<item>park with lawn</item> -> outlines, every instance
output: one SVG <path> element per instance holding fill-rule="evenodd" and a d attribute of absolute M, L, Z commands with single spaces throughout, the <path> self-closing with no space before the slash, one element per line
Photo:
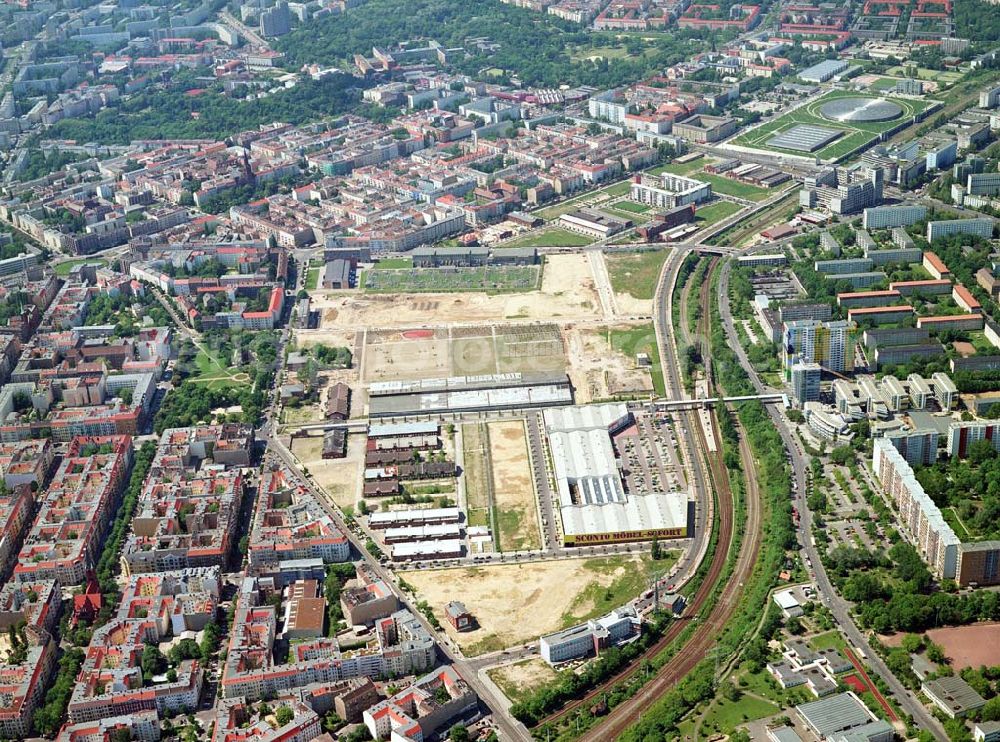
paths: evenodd
<path fill-rule="evenodd" d="M 739 212 L 742 207 L 738 204 L 728 201 L 718 200 L 707 205 L 698 208 L 696 212 L 696 221 L 700 227 L 706 227 L 714 224 Z"/>
<path fill-rule="evenodd" d="M 210 390 L 217 391 L 232 387 L 239 387 L 248 385 L 251 379 L 247 373 L 229 368 L 221 363 L 212 353 L 203 347 L 199 347 L 194 360 L 198 373 L 190 378 L 193 383 L 206 384 Z"/>
<path fill-rule="evenodd" d="M 320 275 L 323 269 L 321 266 L 317 266 L 313 267 L 309 267 L 306 275 L 305 286 L 306 290 L 316 290 L 318 287 L 320 279 Z"/>

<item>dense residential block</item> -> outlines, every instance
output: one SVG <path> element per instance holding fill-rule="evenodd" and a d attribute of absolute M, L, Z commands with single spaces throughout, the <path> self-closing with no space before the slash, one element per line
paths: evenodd
<path fill-rule="evenodd" d="M 54 579 L 65 585 L 82 584 L 87 573 L 96 566 L 104 536 L 131 465 L 133 453 L 132 439 L 127 436 L 75 437 L 41 500 L 41 505 L 22 547 L 14 571 L 15 578 L 22 581 Z"/>

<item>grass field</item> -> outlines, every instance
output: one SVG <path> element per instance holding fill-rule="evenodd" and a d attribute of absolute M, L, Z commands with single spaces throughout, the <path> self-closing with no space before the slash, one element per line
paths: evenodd
<path fill-rule="evenodd" d="M 669 249 L 639 252 L 621 253 L 609 253 L 605 256 L 607 267 L 613 290 L 617 293 L 628 294 L 637 299 L 651 300 L 654 294 L 662 266 L 669 255 Z"/>
<path fill-rule="evenodd" d="M 885 74 L 903 77 L 910 77 L 915 70 L 917 79 L 933 81 L 948 85 L 958 82 L 963 77 L 962 73 L 943 71 L 939 71 L 922 68 L 897 66 L 887 69 Z"/>
<path fill-rule="evenodd" d="M 760 201 L 766 199 L 773 192 L 769 190 L 719 175 L 701 172 L 694 175 L 696 179 L 712 183 L 713 192 L 753 201 Z"/>
<path fill-rule="evenodd" d="M 740 205 L 727 201 L 720 200 L 696 210 L 696 220 L 702 226 L 709 226 L 736 213 L 741 209 Z"/>
<path fill-rule="evenodd" d="M 876 96 L 846 91 L 831 91 L 817 100 L 744 133 L 733 140 L 733 144 L 776 152 L 786 152 L 797 156 L 818 157 L 827 160 L 838 160 L 874 139 L 880 134 L 909 119 L 932 105 L 936 101 L 922 101 L 893 98 L 893 102 L 899 104 L 903 110 L 902 116 L 892 121 L 864 123 L 847 123 L 832 121 L 821 115 L 820 108 L 832 100 L 851 97 L 872 98 Z M 799 124 L 819 125 L 828 128 L 842 130 L 844 134 L 828 145 L 813 153 L 771 147 L 766 143 L 773 137 Z"/>
<path fill-rule="evenodd" d="M 612 208 L 622 211 L 638 214 L 644 214 L 649 211 L 651 207 L 648 205 L 631 201 L 623 200 L 615 203 Z"/>
<path fill-rule="evenodd" d="M 321 271 L 324 270 L 320 267 L 310 267 L 306 275 L 305 286 L 306 290 L 314 290 L 318 289 Z"/>
<path fill-rule="evenodd" d="M 587 236 L 578 234 L 561 228 L 549 228 L 544 230 L 531 231 L 502 244 L 497 246 L 499 248 L 528 247 L 565 247 L 584 246 L 590 244 L 593 240 Z"/>
<path fill-rule="evenodd" d="M 558 677 L 557 672 L 541 658 L 533 658 L 491 669 L 486 672 L 490 678 L 511 702 L 517 702 L 528 697 L 537 689 Z"/>
<path fill-rule="evenodd" d="M 875 90 L 882 91 L 891 90 L 895 88 L 897 81 L 896 79 L 884 77 L 880 77 L 870 86 Z"/>
<path fill-rule="evenodd" d="M 776 714 L 780 710 L 778 706 L 768 701 L 749 695 L 743 695 L 737 700 L 733 701 L 723 697 L 718 698 L 711 704 L 702 717 L 700 730 L 702 737 L 717 733 L 724 734 L 732 732 L 736 727 L 749 721 L 760 719 Z"/>
<path fill-rule="evenodd" d="M 541 276 L 541 265 L 526 266 L 445 267 L 422 269 L 376 270 L 365 272 L 364 289 L 371 293 L 440 293 L 482 291 L 493 293 L 531 291 L 538 288 Z"/>
<path fill-rule="evenodd" d="M 623 180 L 605 188 L 600 191 L 610 196 L 621 196 L 629 193 L 631 189 L 631 180 Z"/>
<path fill-rule="evenodd" d="M 487 477 L 491 476 L 487 469 L 485 454 L 487 443 L 484 427 L 476 423 L 462 424 L 463 462 L 463 473 L 466 496 L 466 511 L 469 526 L 489 526 L 491 521 L 488 503 Z"/>
<path fill-rule="evenodd" d="M 657 175 L 666 172 L 678 175 L 687 175 L 700 169 L 715 161 L 709 158 L 702 157 L 685 163 L 678 163 L 674 162 L 658 166 L 647 171 L 650 175 Z"/>
<path fill-rule="evenodd" d="M 94 264 L 102 266 L 107 266 L 109 261 L 99 258 L 84 258 L 67 261 L 57 264 L 53 269 L 56 275 L 60 277 L 66 277 L 77 266 L 87 264 Z"/>
<path fill-rule="evenodd" d="M 815 650 L 836 649 L 844 653 L 848 646 L 846 641 L 840 632 L 836 630 L 831 630 L 811 637 L 808 642 Z"/>
<path fill-rule="evenodd" d="M 612 347 L 630 358 L 634 358 L 639 353 L 647 353 L 651 359 L 652 365 L 650 371 L 654 389 L 658 395 L 664 396 L 666 392 L 654 329 L 652 323 L 624 330 L 610 330 L 610 343 Z"/>
<path fill-rule="evenodd" d="M 406 257 L 396 257 L 394 258 L 384 258 L 380 260 L 373 266 L 372 270 L 391 270 L 412 268 L 412 258 Z"/>
<path fill-rule="evenodd" d="M 595 46 L 585 45 L 571 48 L 570 57 L 574 62 L 588 62 L 596 58 L 607 60 L 628 59 L 626 58 L 638 59 L 645 55 L 647 51 L 651 52 L 655 49 L 644 50 L 641 55 L 630 55 L 628 50 L 624 45 L 620 46 L 611 46 L 607 45 Z"/>

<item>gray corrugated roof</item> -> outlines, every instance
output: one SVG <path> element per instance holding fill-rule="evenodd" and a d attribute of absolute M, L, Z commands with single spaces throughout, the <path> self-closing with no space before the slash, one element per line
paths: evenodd
<path fill-rule="evenodd" d="M 863 726 L 872 721 L 872 715 L 864 705 L 851 693 L 841 693 L 827 698 L 799 705 L 795 708 L 806 722 L 822 737 L 832 736 L 839 732 Z"/>

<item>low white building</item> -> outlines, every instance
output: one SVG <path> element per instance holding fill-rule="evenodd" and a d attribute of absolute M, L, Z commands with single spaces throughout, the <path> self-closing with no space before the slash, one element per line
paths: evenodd
<path fill-rule="evenodd" d="M 795 617 L 803 615 L 803 610 L 801 605 L 791 590 L 786 590 L 774 594 L 773 599 L 776 605 L 781 609 L 783 614 L 786 618 Z"/>

